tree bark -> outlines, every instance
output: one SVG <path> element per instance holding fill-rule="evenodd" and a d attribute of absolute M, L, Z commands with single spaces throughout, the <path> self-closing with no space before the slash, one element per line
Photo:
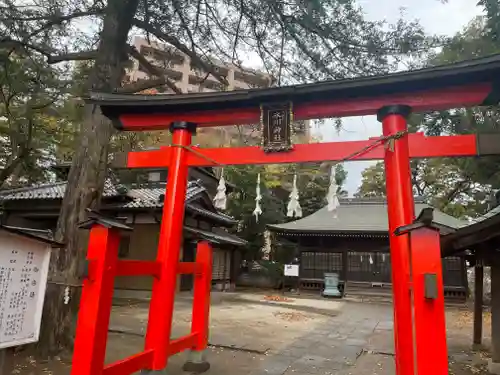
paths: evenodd
<path fill-rule="evenodd" d="M 111 124 L 101 113 L 97 106 L 87 105 L 78 144 L 72 164 L 56 230 L 56 238 L 65 243 L 65 248 L 54 252 L 51 258 L 49 279 L 58 283 L 48 283 L 38 353 L 44 357 L 57 354 L 72 347 L 75 320 L 79 305 L 79 288 L 69 285 L 70 293 L 70 304 L 64 305 L 65 284 L 81 284 L 79 272 L 86 256 L 86 239 L 89 234 L 78 230 L 78 223 L 85 219 L 85 211 L 88 207 L 98 208 L 104 188 L 108 151 L 113 130 Z M 139 0 L 109 0 L 100 34 L 101 38 L 94 66 L 90 75 L 88 86 L 97 91 L 113 92 L 120 86 L 124 71 L 123 66 L 127 59 L 127 39 L 138 4 Z"/>

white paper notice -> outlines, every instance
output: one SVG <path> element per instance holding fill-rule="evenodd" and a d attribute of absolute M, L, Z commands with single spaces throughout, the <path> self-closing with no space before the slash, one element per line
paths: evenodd
<path fill-rule="evenodd" d="M 289 265 L 285 265 L 284 270 L 284 275 L 287 276 L 298 277 L 299 275 L 299 265 L 287 264 Z"/>
<path fill-rule="evenodd" d="M 0 230 L 0 349 L 8 347 L 26 344 L 38 341 L 50 258 L 50 245 Z"/>

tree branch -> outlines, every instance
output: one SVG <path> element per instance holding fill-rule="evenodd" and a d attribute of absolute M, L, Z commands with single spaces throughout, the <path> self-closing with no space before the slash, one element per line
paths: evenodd
<path fill-rule="evenodd" d="M 181 94 L 182 92 L 175 84 L 174 82 L 167 77 L 164 70 L 151 64 L 134 46 L 129 46 L 129 54 L 134 58 L 139 61 L 140 64 L 147 70 L 149 74 L 158 77 L 164 81 L 161 85 L 165 84 L 177 94 Z M 144 84 L 152 80 L 145 80 Z M 137 91 L 145 90 L 145 88 L 142 89 Z M 128 86 L 132 86 L 132 84 Z"/>
<path fill-rule="evenodd" d="M 52 16 L 38 17 L 38 20 L 48 20 L 45 24 L 30 34 L 29 37 L 33 37 L 41 32 L 50 28 L 53 26 L 62 24 L 64 22 L 72 20 L 76 18 L 89 17 L 87 16 L 103 15 L 105 11 L 104 9 L 92 9 L 94 10 L 76 12 L 68 15 L 56 17 Z M 21 19 L 20 19 L 20 21 L 26 21 Z"/>
<path fill-rule="evenodd" d="M 168 78 L 164 76 L 153 79 L 142 79 L 124 86 L 115 90 L 116 93 L 126 94 L 130 94 L 135 93 L 152 88 L 158 87 L 159 86 L 166 85 L 170 87 L 167 82 Z M 176 93 L 178 94 L 182 93 L 176 86 Z"/>
<path fill-rule="evenodd" d="M 41 103 L 35 104 L 31 106 L 31 110 L 36 110 L 34 111 L 42 110 L 56 103 L 59 98 L 59 97 L 57 94 L 56 96 L 46 101 Z"/>
<path fill-rule="evenodd" d="M 93 9 L 86 11 L 78 11 L 69 15 L 59 16 L 52 14 L 40 16 L 24 17 L 16 17 L 0 18 L 0 22 L 9 21 L 21 21 L 25 22 L 34 21 L 41 21 L 48 20 L 52 25 L 76 18 L 88 16 L 92 15 L 96 15 L 103 14 L 105 10 L 103 9 Z"/>
<path fill-rule="evenodd" d="M 20 152 L 12 159 L 7 164 L 0 172 L 0 187 L 4 184 L 7 179 L 12 176 L 12 175 L 20 164 L 27 158 L 28 158 L 33 150 L 31 146 L 33 135 L 33 130 L 34 126 L 33 117 L 31 113 L 28 123 L 28 133 L 26 138 L 23 143 L 19 146 Z M 10 151 L 14 154 L 14 148 Z"/>
<path fill-rule="evenodd" d="M 233 52 L 232 61 L 234 61 L 236 56 L 237 56 L 237 52 L 236 51 L 238 43 L 240 32 L 240 30 L 244 14 L 243 10 L 244 4 L 243 5 L 243 0 L 240 0 L 240 13 L 236 30 L 236 34 L 234 39 L 233 48 Z"/>
<path fill-rule="evenodd" d="M 135 18 L 133 24 L 133 25 L 146 31 L 154 35 L 160 39 L 173 46 L 190 57 L 191 61 L 195 64 L 201 66 L 205 71 L 209 73 L 213 76 L 221 83 L 225 86 L 228 86 L 229 84 L 227 80 L 224 76 L 220 74 L 215 72 L 214 68 L 201 59 L 200 57 L 185 45 L 178 39 L 163 32 L 155 27 Z"/>
<path fill-rule="evenodd" d="M 4 184 L 6 180 L 10 177 L 19 164 L 20 164 L 30 155 L 31 151 L 32 150 L 28 147 L 23 147 L 22 150 L 19 155 L 14 158 L 11 162 L 2 169 L 0 171 L 0 187 Z"/>
<path fill-rule="evenodd" d="M 66 61 L 77 61 L 94 60 L 97 56 L 97 50 L 93 50 L 91 51 L 71 52 L 66 54 L 58 55 L 47 55 L 49 65 L 50 64 L 55 64 Z"/>
<path fill-rule="evenodd" d="M 446 194 L 445 199 L 446 202 L 450 202 L 460 193 L 469 188 L 470 184 L 470 180 L 467 178 L 468 179 L 458 182 L 454 188 Z"/>
<path fill-rule="evenodd" d="M 14 49 L 21 48 L 27 50 L 31 49 L 37 52 L 46 57 L 49 64 L 54 64 L 59 63 L 65 61 L 75 61 L 92 60 L 96 58 L 97 54 L 97 50 L 90 51 L 72 52 L 65 54 L 58 55 L 54 55 L 55 51 L 54 49 L 47 46 L 42 46 L 33 44 L 18 40 L 11 39 L 10 37 L 0 38 L 0 49 Z"/>
<path fill-rule="evenodd" d="M 46 46 L 42 46 L 33 44 L 26 42 L 15 40 L 7 36 L 7 37 L 0 38 L 0 49 L 20 49 L 18 48 L 26 49 L 30 49 L 35 51 L 47 57 L 55 51 L 51 48 Z"/>
<path fill-rule="evenodd" d="M 179 1 L 177 0 L 173 0 L 172 3 L 174 7 L 175 11 L 178 15 L 183 27 L 187 34 L 191 42 L 192 49 L 191 47 L 191 49 L 193 53 L 195 53 L 194 49 L 196 44 L 194 40 L 194 37 L 187 22 L 186 22 L 185 18 L 182 13 L 182 11 L 179 6 Z"/>

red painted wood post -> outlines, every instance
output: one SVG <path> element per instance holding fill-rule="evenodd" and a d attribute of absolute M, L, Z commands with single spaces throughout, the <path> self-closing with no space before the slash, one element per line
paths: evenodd
<path fill-rule="evenodd" d="M 208 346 L 209 328 L 210 300 L 212 276 L 213 258 L 212 246 L 207 241 L 202 241 L 197 244 L 196 263 L 201 265 L 201 273 L 194 275 L 194 294 L 192 312 L 192 322 L 191 333 L 196 335 L 196 339 L 195 344 L 191 351 L 189 360 L 185 363 L 184 368 L 185 371 L 198 373 L 207 371 L 210 366 L 204 357 L 204 352 Z"/>
<path fill-rule="evenodd" d="M 394 236 L 394 229 L 412 223 L 414 219 L 414 205 L 409 156 L 408 137 L 404 132 L 400 138 L 387 145 L 385 152 L 386 196 L 387 196 L 392 274 L 393 299 L 394 303 L 394 321 L 396 368 L 397 375 L 414 375 L 414 346 L 410 266 L 411 262 L 410 246 L 408 235 Z M 390 136 L 398 133 L 407 131 L 407 117 L 411 111 L 411 107 L 395 105 L 379 109 L 378 120 L 382 122 L 384 136 Z"/>
<path fill-rule="evenodd" d="M 199 351 L 206 350 L 208 343 L 209 315 L 210 311 L 210 301 L 212 281 L 213 253 L 211 244 L 206 241 L 202 241 L 197 244 L 196 262 L 202 266 L 202 273 L 195 275 L 194 288 L 194 296 L 192 312 L 192 333 L 198 333 L 197 342 L 194 350 Z"/>
<path fill-rule="evenodd" d="M 147 350 L 151 349 L 155 351 L 151 371 L 162 371 L 168 363 L 169 347 L 170 342 L 178 273 L 178 266 L 182 241 L 185 206 L 185 197 L 188 180 L 188 166 L 186 160 L 188 151 L 182 147 L 191 145 L 192 134 L 195 130 L 195 124 L 183 122 L 171 124 L 172 138 L 172 143 L 176 146 L 171 156 L 169 167 L 162 219 L 158 246 L 157 261 L 161 263 L 159 277 L 154 279 L 145 346 Z"/>
<path fill-rule="evenodd" d="M 417 374 L 448 375 L 448 360 L 445 313 L 444 293 L 440 244 L 440 235 L 438 230 L 429 228 L 420 228 L 410 233 L 412 257 L 412 267 L 414 298 L 414 309 Z M 425 287 L 425 274 L 435 275 L 436 287 L 435 298 L 426 298 Z"/>
<path fill-rule="evenodd" d="M 120 231 L 113 228 L 108 228 L 96 223 L 90 230 L 87 258 L 89 262 L 89 277 L 84 281 L 77 324 L 72 364 L 71 375 L 98 375 L 102 374 L 105 358 L 109 324 L 112 302 L 120 236 Z"/>

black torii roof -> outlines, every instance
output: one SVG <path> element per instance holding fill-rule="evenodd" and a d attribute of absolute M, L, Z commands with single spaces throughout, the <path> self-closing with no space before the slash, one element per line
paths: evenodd
<path fill-rule="evenodd" d="M 171 95 L 167 94 L 157 95 L 115 94 L 94 92 L 87 98 L 88 102 L 100 105 L 104 115 L 113 119 L 125 114 L 179 113 L 209 110 L 227 110 L 259 107 L 262 103 L 291 101 L 295 104 L 302 104 L 326 100 L 343 100 L 347 99 L 385 97 L 391 95 L 397 95 L 419 91 L 426 91 L 484 83 L 492 84 L 492 90 L 484 100 L 484 105 L 497 104 L 500 97 L 498 89 L 498 83 L 500 75 L 500 53 L 491 56 L 444 65 L 416 70 L 367 77 L 338 80 L 330 80 L 322 82 L 281 87 L 218 92 L 211 92 Z"/>

